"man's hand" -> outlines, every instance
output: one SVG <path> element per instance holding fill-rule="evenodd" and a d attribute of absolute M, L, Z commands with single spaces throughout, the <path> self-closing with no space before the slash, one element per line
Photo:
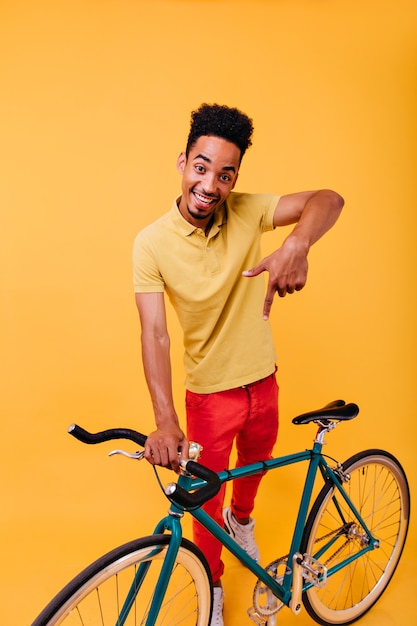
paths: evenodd
<path fill-rule="evenodd" d="M 269 272 L 269 277 L 266 297 L 264 302 L 263 315 L 265 320 L 268 320 L 275 293 L 277 292 L 280 297 L 299 291 L 304 287 L 307 279 L 308 265 L 307 257 L 308 249 L 305 245 L 300 245 L 296 238 L 289 236 L 278 250 L 263 259 L 258 265 L 251 269 L 243 272 L 243 276 L 249 277 L 253 277 L 258 275 L 265 271 Z"/>
<path fill-rule="evenodd" d="M 158 465 L 175 470 L 177 473 L 180 467 L 179 463 L 180 457 L 187 458 L 189 449 L 189 443 L 182 430 L 177 425 L 173 424 L 168 427 L 163 428 L 159 427 L 154 432 L 150 433 L 146 441 L 144 450 L 146 459 L 153 465 Z"/>

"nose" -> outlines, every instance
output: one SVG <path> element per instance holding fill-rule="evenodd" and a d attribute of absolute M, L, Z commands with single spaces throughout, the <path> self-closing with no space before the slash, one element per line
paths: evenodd
<path fill-rule="evenodd" d="M 215 194 L 216 190 L 216 181 L 215 174 L 207 173 L 205 177 L 204 178 L 202 186 L 203 188 L 204 193 L 208 195 L 212 195 Z"/>

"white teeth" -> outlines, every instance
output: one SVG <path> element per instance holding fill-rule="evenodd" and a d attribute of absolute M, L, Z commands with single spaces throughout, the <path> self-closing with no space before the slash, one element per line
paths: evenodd
<path fill-rule="evenodd" d="M 213 199 L 211 198 L 207 198 L 204 196 L 202 196 L 196 192 L 194 192 L 197 199 L 202 202 L 206 204 L 210 204 L 211 203 Z"/>

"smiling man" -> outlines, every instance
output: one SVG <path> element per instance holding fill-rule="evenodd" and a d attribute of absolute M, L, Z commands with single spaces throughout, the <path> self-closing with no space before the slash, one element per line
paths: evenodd
<path fill-rule="evenodd" d="M 182 177 L 182 191 L 169 212 L 139 233 L 134 244 L 134 286 L 141 325 L 142 360 L 155 414 L 156 429 L 148 437 L 144 453 L 149 462 L 179 470 L 178 450 L 186 458 L 190 439 L 203 445 L 201 462 L 217 472 L 228 467 L 232 445 L 236 442 L 239 466 L 270 458 L 278 430 L 278 387 L 276 379 L 276 358 L 269 318 L 270 311 L 275 294 L 283 297 L 303 288 L 307 279 L 309 249 L 336 221 L 343 206 L 343 199 L 336 192 L 328 190 L 300 192 L 284 195 L 238 193 L 234 191 L 242 159 L 251 142 L 253 127 L 251 119 L 236 108 L 205 104 L 192 113 L 190 131 L 185 151 L 178 156 L 177 167 Z M 260 559 L 254 536 L 254 521 L 251 516 L 261 475 L 234 481 L 231 504 L 223 509 L 225 488 L 204 506 L 210 515 L 230 533 L 253 558 Z M 186 375 L 186 435 L 174 407 L 171 379 L 170 341 L 166 318 L 164 292 L 166 292 L 177 314 L 184 334 L 184 364 Z M 223 626 L 223 605 L 221 545 L 196 522 L 193 528 L 195 541 L 207 558 L 214 586 L 212 626 Z M 283 244 L 268 257 L 262 258 L 260 243 L 263 234 L 290 223 L 295 225 Z M 262 275 L 265 271 L 269 274 L 266 294 Z"/>

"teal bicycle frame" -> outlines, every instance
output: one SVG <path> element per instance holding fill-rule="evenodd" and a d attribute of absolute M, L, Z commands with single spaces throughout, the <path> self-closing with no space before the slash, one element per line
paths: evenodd
<path fill-rule="evenodd" d="M 301 572 L 299 576 L 300 584 L 296 588 L 294 577 L 294 568 L 288 567 L 281 584 L 239 546 L 224 529 L 219 526 L 201 507 L 190 511 L 172 502 L 169 514 L 159 522 L 155 529 L 154 534 L 172 533 L 168 546 L 146 624 L 148 626 L 153 626 L 160 610 L 182 538 L 181 518 L 186 510 L 197 520 L 217 539 L 248 569 L 270 589 L 275 596 L 296 614 L 301 609 L 300 594 L 312 586 L 313 582 L 301 583 Z M 288 553 L 288 564 L 292 564 L 296 567 L 302 557 L 299 552 L 305 525 L 311 502 L 315 481 L 319 470 L 325 482 L 331 482 L 344 499 L 368 537 L 367 545 L 326 572 L 330 576 L 378 546 L 378 539 L 373 536 L 361 515 L 343 489 L 341 480 L 337 474 L 328 464 L 322 453 L 323 442 L 317 438 L 312 449 L 217 473 L 222 485 L 226 482 L 298 463 L 305 461 L 309 462 L 306 478 L 291 544 Z M 118 624 L 123 625 L 150 564 L 143 563 L 139 568 L 119 618 Z M 183 474 L 178 478 L 178 485 L 188 491 L 193 491 L 207 484 L 202 480 Z M 337 540 L 333 536 L 313 557 L 317 559 Z M 339 510 L 343 522 L 343 515 Z M 297 588 L 298 594 L 293 590 Z"/>

